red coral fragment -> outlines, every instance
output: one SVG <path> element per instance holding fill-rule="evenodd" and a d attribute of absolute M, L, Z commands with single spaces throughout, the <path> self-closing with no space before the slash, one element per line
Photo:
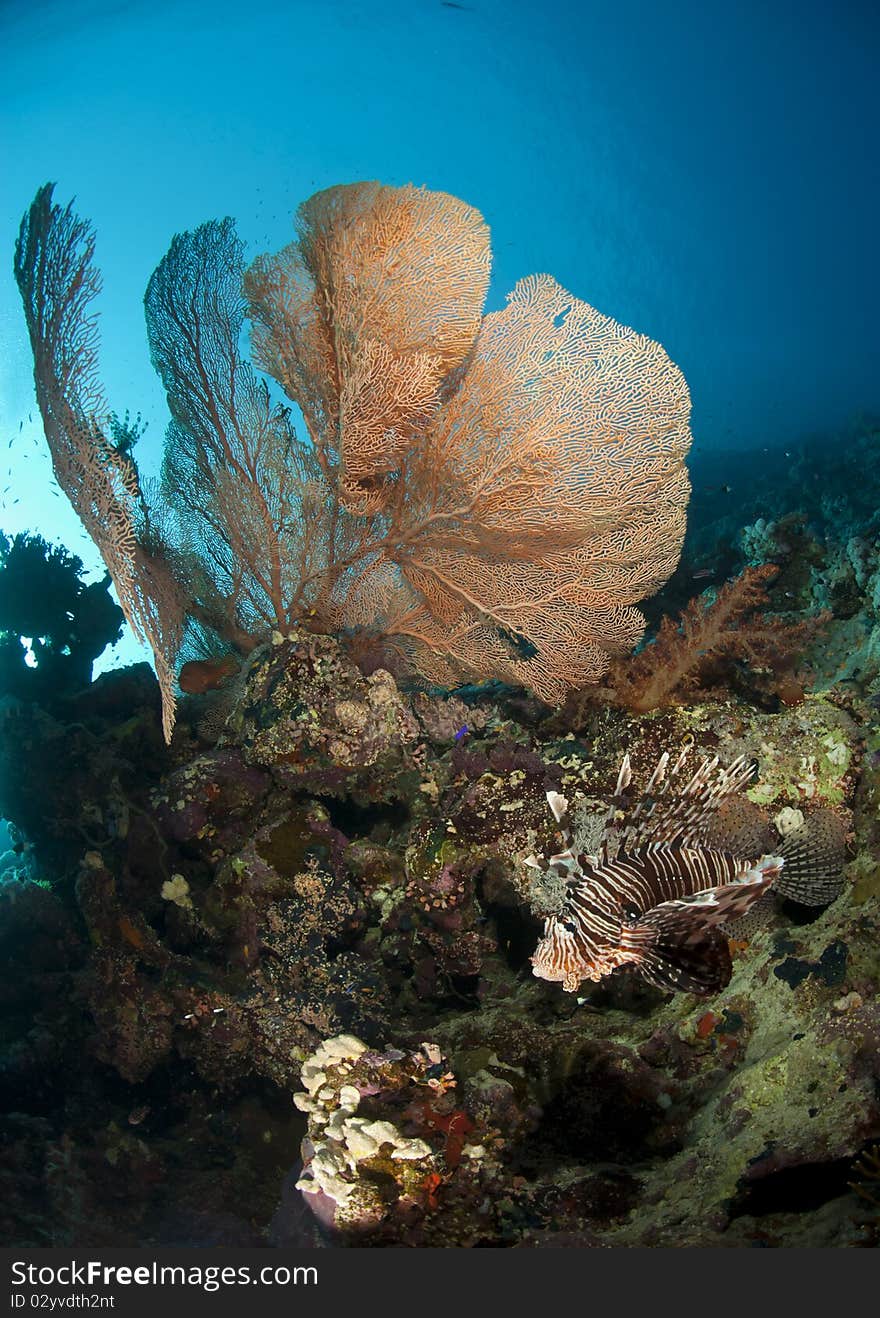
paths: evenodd
<path fill-rule="evenodd" d="M 442 1176 L 436 1172 L 432 1172 L 426 1176 L 422 1186 L 426 1196 L 426 1202 L 429 1210 L 434 1211 L 439 1207 L 439 1200 L 437 1194 L 439 1188 L 443 1182 Z"/>
<path fill-rule="evenodd" d="M 474 1127 L 474 1123 L 465 1111 L 459 1109 L 448 1113 L 438 1112 L 428 1103 L 414 1105 L 418 1118 L 428 1129 L 442 1133 L 445 1138 L 445 1161 L 452 1171 L 460 1164 L 466 1137 Z"/>
<path fill-rule="evenodd" d="M 696 1034 L 699 1039 L 706 1039 L 720 1022 L 721 1018 L 711 1011 L 708 1011 L 700 1017 L 696 1027 Z"/>

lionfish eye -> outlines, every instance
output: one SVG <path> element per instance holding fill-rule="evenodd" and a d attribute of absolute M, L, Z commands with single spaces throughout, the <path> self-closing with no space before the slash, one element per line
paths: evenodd
<path fill-rule="evenodd" d="M 571 919 L 563 919 L 559 921 L 559 923 L 563 929 L 572 934 L 576 933 L 576 925 Z"/>
<path fill-rule="evenodd" d="M 641 914 L 640 910 L 636 906 L 631 903 L 625 903 L 622 908 L 622 913 L 624 918 L 629 921 L 637 920 Z"/>

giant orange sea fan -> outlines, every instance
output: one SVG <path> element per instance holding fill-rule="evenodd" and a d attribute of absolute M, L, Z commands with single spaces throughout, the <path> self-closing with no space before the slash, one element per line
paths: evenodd
<path fill-rule="evenodd" d="M 672 572 L 680 554 L 688 496 L 689 398 L 684 378 L 659 345 L 604 316 L 542 274 L 519 282 L 501 311 L 483 316 L 490 266 L 489 232 L 480 213 L 448 194 L 362 182 L 317 193 L 298 210 L 298 240 L 243 270 L 242 246 L 229 219 L 177 236 L 150 281 L 145 301 L 151 354 L 166 387 L 171 412 L 160 496 L 145 497 L 130 461 L 105 438 L 106 407 L 96 383 L 96 338 L 89 303 L 98 288 L 90 230 L 42 190 L 23 223 L 16 267 L 33 343 L 38 396 L 58 478 L 103 553 L 130 621 L 152 645 L 162 686 L 167 736 L 173 719 L 173 669 L 189 647 L 246 650 L 273 631 L 299 624 L 323 631 L 365 631 L 417 677 L 445 685 L 491 677 L 527 685 L 548 702 L 603 674 L 612 655 L 629 651 L 643 632 L 637 602 L 656 591 Z M 274 401 L 240 348 L 245 314 L 250 315 L 254 361 L 299 405 L 309 436 L 294 434 L 290 409 Z"/>
<path fill-rule="evenodd" d="M 244 280 L 254 319 L 256 358 L 300 405 L 328 478 L 348 513 L 376 519 L 371 562 L 332 586 L 340 616 L 379 613 L 386 637 L 422 675 L 442 684 L 485 676 L 525 684 L 549 702 L 605 671 L 609 656 L 632 649 L 644 627 L 635 603 L 654 593 L 673 571 L 681 551 L 689 486 L 684 461 L 690 443 L 688 390 L 684 378 L 659 345 L 604 316 L 543 275 L 520 281 L 502 311 L 481 317 L 489 270 L 488 230 L 477 212 L 448 195 L 372 183 L 333 188 L 310 199 L 298 213 L 299 241 L 254 263 Z"/>

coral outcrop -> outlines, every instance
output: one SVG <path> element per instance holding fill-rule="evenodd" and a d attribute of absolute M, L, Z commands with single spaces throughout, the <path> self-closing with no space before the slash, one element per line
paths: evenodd
<path fill-rule="evenodd" d="M 0 725 L 8 763 L 26 727 L 35 775 L 4 801 L 32 850 L 25 873 L 2 888 L 11 1030 L 0 1076 L 19 1113 L 25 1083 L 41 1096 L 32 1117 L 7 1118 L 7 1141 L 35 1215 L 9 1238 L 106 1242 L 275 1239 L 312 1244 L 521 1245 L 869 1243 L 877 1229 L 866 1201 L 847 1188 L 860 1157 L 879 1137 L 880 1026 L 875 1003 L 880 896 L 877 861 L 878 740 L 871 703 L 830 690 L 776 713 L 734 698 L 635 714 L 597 704 L 576 736 L 549 710 L 518 723 L 502 691 L 463 699 L 406 693 L 386 670 L 365 677 L 338 641 L 298 633 L 265 646 L 232 682 L 209 740 L 200 714 L 206 694 L 187 696 L 170 754 L 163 749 L 155 691 L 131 710 L 132 674 L 109 675 L 71 706 L 72 723 L 16 705 Z M 565 896 L 525 861 L 559 847 L 546 793 L 567 797 L 579 846 L 594 845 L 626 751 L 637 776 L 650 772 L 662 750 L 686 746 L 700 754 L 754 758 L 759 772 L 723 825 L 769 853 L 794 833 L 834 857 L 835 881 L 813 905 L 799 903 L 796 884 L 729 931 L 734 969 L 729 985 L 711 998 L 665 994 L 620 972 L 569 995 L 529 973 L 543 919 Z M 115 1175 L 139 1177 L 139 1195 L 110 1189 Z"/>

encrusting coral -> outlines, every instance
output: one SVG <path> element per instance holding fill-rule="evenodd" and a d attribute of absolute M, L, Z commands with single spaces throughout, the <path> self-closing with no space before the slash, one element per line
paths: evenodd
<path fill-rule="evenodd" d="M 57 478 L 104 556 L 128 620 L 153 650 L 162 693 L 166 739 L 174 723 L 174 669 L 181 659 L 216 659 L 299 625 L 312 631 L 350 634 L 431 683 L 491 677 L 528 687 L 548 702 L 601 675 L 611 655 L 629 651 L 641 635 L 644 618 L 635 606 L 668 579 L 680 554 L 688 496 L 689 396 L 684 379 L 659 345 L 604 316 L 542 274 L 519 281 L 503 310 L 482 316 L 490 266 L 489 231 L 478 212 L 447 194 L 362 182 L 321 192 L 299 207 L 297 242 L 245 270 L 242 246 L 229 219 L 177 236 L 150 280 L 145 299 L 150 350 L 172 410 L 160 490 L 141 482 L 129 451 L 113 443 L 97 375 L 97 330 L 90 304 L 100 288 L 91 229 L 42 187 L 23 220 L 14 263 L 34 352 L 37 394 Z M 252 318 L 255 361 L 281 384 L 306 419 L 307 438 L 294 434 L 289 407 L 277 403 L 239 348 L 246 316 Z"/>

